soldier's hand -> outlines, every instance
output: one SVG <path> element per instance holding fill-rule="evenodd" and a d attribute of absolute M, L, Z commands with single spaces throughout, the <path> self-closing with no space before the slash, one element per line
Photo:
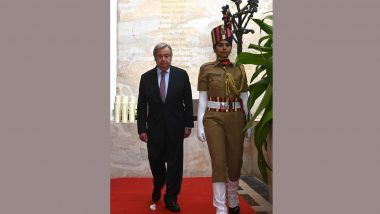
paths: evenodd
<path fill-rule="evenodd" d="M 203 125 L 199 126 L 198 125 L 197 135 L 198 139 L 202 142 L 205 142 L 206 140 L 206 138 L 204 130 Z"/>

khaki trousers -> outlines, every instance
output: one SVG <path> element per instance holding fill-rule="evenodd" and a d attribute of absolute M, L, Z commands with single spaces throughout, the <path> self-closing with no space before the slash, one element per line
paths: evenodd
<path fill-rule="evenodd" d="M 203 121 L 212 165 L 212 178 L 213 182 L 227 182 L 227 177 L 232 181 L 239 179 L 242 165 L 242 160 L 244 137 L 242 131 L 246 123 L 245 116 L 242 111 L 232 112 L 218 112 L 206 111 Z"/>

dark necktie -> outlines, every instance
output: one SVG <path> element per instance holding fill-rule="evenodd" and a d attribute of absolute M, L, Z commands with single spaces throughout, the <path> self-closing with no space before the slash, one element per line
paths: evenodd
<path fill-rule="evenodd" d="M 219 60 L 222 65 L 225 66 L 229 65 L 231 62 L 230 63 L 229 59 L 223 59 Z"/>
<path fill-rule="evenodd" d="M 166 71 L 161 71 L 161 75 L 160 88 L 160 95 L 163 102 L 165 103 L 166 94 L 165 91 L 166 91 L 165 88 L 166 90 L 165 77 Z"/>

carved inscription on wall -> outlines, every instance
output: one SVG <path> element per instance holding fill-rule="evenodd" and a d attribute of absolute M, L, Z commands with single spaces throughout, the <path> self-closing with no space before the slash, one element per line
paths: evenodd
<path fill-rule="evenodd" d="M 221 6 L 229 4 L 233 12 L 234 6 L 230 0 L 159 0 L 155 1 L 147 0 L 118 0 L 118 30 L 117 49 L 118 67 L 116 85 L 116 91 L 117 95 L 137 96 L 139 83 L 141 74 L 154 67 L 155 63 L 152 55 L 153 47 L 160 42 L 167 42 L 173 47 L 173 54 L 172 64 L 184 68 L 188 72 L 192 86 L 193 98 L 198 98 L 197 85 L 197 80 L 200 66 L 206 62 L 215 60 L 215 55 L 213 52 L 210 32 L 213 28 L 222 23 L 221 16 Z M 259 6 L 259 10 L 257 14 L 257 18 L 262 18 L 261 13 L 272 10 L 272 5 L 271 0 L 261 0 Z M 243 52 L 250 43 L 255 43 L 260 35 L 257 33 L 253 35 L 249 35 L 244 38 Z M 248 78 L 251 76 L 254 70 L 253 65 L 246 68 Z M 236 56 L 236 45 L 234 45 L 230 59 L 234 60 Z M 260 32 L 257 28 L 255 32 Z"/>

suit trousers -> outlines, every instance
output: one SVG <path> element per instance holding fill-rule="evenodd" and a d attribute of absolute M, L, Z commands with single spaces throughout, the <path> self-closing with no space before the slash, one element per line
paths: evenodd
<path fill-rule="evenodd" d="M 161 189 L 166 183 L 166 192 L 164 196 L 165 202 L 173 201 L 177 201 L 177 196 L 180 192 L 182 180 L 183 172 L 183 138 L 178 141 L 174 141 L 169 135 L 166 126 L 163 130 L 165 131 L 164 138 L 159 140 L 153 139 L 148 135 L 148 141 L 147 145 L 148 151 L 148 157 L 151 171 L 153 176 L 153 180 L 154 188 L 158 188 Z"/>

